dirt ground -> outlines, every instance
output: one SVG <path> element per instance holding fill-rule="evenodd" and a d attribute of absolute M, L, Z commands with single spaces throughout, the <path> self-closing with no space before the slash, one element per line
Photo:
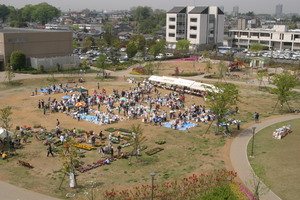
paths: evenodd
<path fill-rule="evenodd" d="M 51 83 L 44 79 L 38 80 L 23 80 L 21 86 L 1 89 L 0 94 L 1 108 L 12 105 L 13 109 L 12 121 L 13 127 L 26 125 L 31 127 L 36 124 L 40 124 L 48 130 L 55 129 L 56 119 L 60 120 L 62 128 L 71 129 L 76 128 L 95 131 L 98 135 L 101 129 L 107 137 L 109 133 L 103 130 L 110 127 L 129 129 L 134 124 L 141 124 L 144 130 L 144 134 L 148 139 L 146 143 L 149 147 L 155 147 L 154 142 L 158 139 L 166 139 L 165 150 L 150 158 L 143 163 L 137 163 L 132 166 L 128 166 L 128 161 L 124 160 L 117 161 L 108 167 L 100 167 L 85 173 L 78 176 L 82 188 L 79 192 L 86 189 L 85 184 L 89 179 L 100 183 L 99 193 L 103 193 L 107 189 L 116 188 L 129 188 L 138 184 L 148 184 L 150 180 L 149 173 L 153 171 L 158 172 L 157 181 L 162 182 L 171 179 L 178 179 L 194 173 L 200 173 L 207 172 L 213 169 L 222 168 L 232 170 L 229 157 L 229 153 L 231 138 L 225 138 L 211 134 L 204 134 L 209 124 L 200 124 L 188 133 L 185 131 L 175 131 L 171 129 L 143 124 L 140 119 L 134 120 L 125 120 L 111 125 L 101 126 L 85 121 L 77 121 L 62 113 L 51 113 L 47 112 L 45 116 L 42 110 L 38 108 L 38 100 L 44 99 L 46 103 L 49 97 L 59 99 L 65 94 L 44 95 L 40 94 L 35 96 L 31 96 L 32 91 L 36 88 L 42 88 Z M 34 138 L 30 138 L 30 143 L 24 145 L 24 150 L 18 150 L 19 158 L 13 158 L 7 163 L 0 162 L 1 169 L 0 174 L 0 179 L 6 181 L 10 182 L 16 185 L 57 197 L 63 197 L 69 190 L 67 184 L 67 178 L 63 185 L 64 191 L 57 190 L 61 176 L 57 175 L 57 171 L 62 167 L 58 157 L 46 157 L 46 147 L 39 141 Z M 252 88 L 247 88 L 242 91 L 245 103 L 239 105 L 245 121 L 245 125 L 251 121 L 253 109 L 265 111 L 261 117 L 268 117 L 270 113 L 266 112 L 274 105 L 274 97 L 255 90 Z M 168 75 L 178 64 L 179 70 L 189 71 L 195 63 L 197 71 L 204 72 L 205 63 L 182 62 L 180 63 L 164 63 L 160 75 Z M 100 87 L 106 89 L 107 93 L 111 93 L 114 88 L 127 90 L 134 85 L 126 82 L 120 77 L 115 80 L 100 82 Z M 87 152 L 87 157 L 82 160 L 87 164 L 101 159 L 97 151 Z M 94 78 L 86 77 L 87 82 L 81 85 L 89 90 L 96 89 L 98 80 Z M 193 103 L 204 105 L 203 99 L 186 95 L 186 105 L 189 106 Z M 31 163 L 35 167 L 30 170 L 17 165 L 17 159 L 21 159 Z M 60 81 L 64 84 L 67 78 L 60 78 Z M 262 97 L 269 101 L 260 101 Z M 170 92 L 159 89 L 164 93 Z M 256 95 L 261 93 L 261 97 Z"/>

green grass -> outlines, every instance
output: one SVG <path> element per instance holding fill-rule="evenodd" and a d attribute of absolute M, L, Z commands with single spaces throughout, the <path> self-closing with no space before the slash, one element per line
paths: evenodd
<path fill-rule="evenodd" d="M 299 120 L 294 120 L 276 124 L 262 130 L 255 135 L 254 144 L 254 157 L 249 157 L 249 160 L 253 169 L 258 176 L 263 180 L 265 184 L 269 186 L 277 195 L 283 199 L 293 200 L 294 199 L 298 199 L 299 195 L 300 175 L 300 171 L 299 148 L 300 134 L 299 136 L 300 129 Z M 292 125 L 292 133 L 288 135 L 281 140 L 277 140 L 272 138 L 272 134 L 274 130 L 288 124 Z M 248 155 L 250 155 L 252 143 L 251 140 L 248 145 Z"/>

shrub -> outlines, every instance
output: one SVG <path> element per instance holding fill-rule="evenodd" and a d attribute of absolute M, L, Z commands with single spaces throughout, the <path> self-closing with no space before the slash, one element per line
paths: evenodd
<path fill-rule="evenodd" d="M 182 72 L 178 75 L 181 76 L 195 76 L 199 74 L 196 72 Z"/>
<path fill-rule="evenodd" d="M 10 60 L 10 64 L 13 68 L 13 70 L 19 70 L 23 69 L 26 65 L 26 56 L 24 52 L 17 50 L 18 51 L 14 51 L 11 53 Z"/>
<path fill-rule="evenodd" d="M 130 74 L 135 75 L 143 75 L 137 72 L 133 71 L 131 72 L 130 73 Z"/>
<path fill-rule="evenodd" d="M 44 72 L 44 65 L 40 65 L 39 67 L 39 71 L 42 72 Z"/>
<path fill-rule="evenodd" d="M 233 192 L 232 192 L 230 187 L 227 183 L 226 185 L 222 185 L 214 187 L 208 192 L 206 194 L 202 195 L 201 194 L 200 200 L 221 200 L 225 199 L 230 200 L 237 200 L 237 198 Z"/>

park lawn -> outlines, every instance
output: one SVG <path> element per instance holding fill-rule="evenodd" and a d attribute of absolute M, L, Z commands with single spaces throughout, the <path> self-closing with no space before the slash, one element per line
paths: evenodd
<path fill-rule="evenodd" d="M 269 186 L 271 190 L 281 198 L 283 199 L 290 200 L 299 199 L 300 171 L 299 148 L 300 134 L 299 136 L 300 129 L 299 120 L 292 120 L 272 125 L 262 130 L 255 135 L 254 146 L 254 157 L 249 158 L 251 165 L 257 175 L 262 179 L 265 184 Z M 272 134 L 274 131 L 276 129 L 288 125 L 292 125 L 292 133 L 280 140 L 273 139 Z M 248 145 L 248 155 L 250 155 L 251 147 L 251 140 Z"/>
<path fill-rule="evenodd" d="M 146 156 L 144 152 L 140 162 L 136 162 L 134 157 L 132 165 L 128 165 L 128 160 L 119 160 L 113 163 L 109 166 L 103 166 L 84 173 L 79 173 L 78 182 L 80 186 L 77 191 L 77 198 L 85 191 L 89 189 L 89 183 L 91 180 L 97 183 L 97 189 L 99 195 L 104 193 L 105 190 L 130 188 L 142 184 L 150 184 L 151 180 L 149 173 L 153 172 L 157 173 L 155 182 L 161 182 L 183 178 L 195 173 L 196 174 L 205 173 L 215 169 L 228 168 L 226 158 L 230 147 L 227 141 L 232 139 L 225 138 L 221 136 L 214 136 L 213 131 L 214 126 L 205 134 L 209 124 L 200 123 L 198 127 L 192 128 L 188 134 L 187 131 L 175 131 L 171 129 L 143 124 L 140 119 L 127 121 L 123 121 L 107 126 L 98 126 L 85 121 L 78 122 L 65 115 L 58 113 L 43 115 L 41 110 L 37 109 L 37 103 L 39 99 L 47 100 L 49 96 L 45 96 L 41 95 L 33 97 L 29 96 L 35 88 L 41 88 L 51 84 L 65 83 L 69 79 L 78 77 L 69 76 L 51 79 L 50 75 L 48 79 L 36 79 L 17 81 L 21 84 L 8 87 L 1 85 L 0 90 L 0 99 L 7 105 L 13 106 L 13 121 L 14 127 L 17 125 L 27 125 L 40 124 L 50 130 L 55 128 L 56 118 L 60 119 L 63 128 L 73 129 L 74 127 L 87 130 L 94 130 L 96 133 L 109 127 L 130 129 L 132 124 L 141 124 L 144 130 L 144 134 L 148 139 L 145 145 L 150 149 L 158 146 L 154 141 L 164 139 L 168 142 L 162 146 L 164 150 L 152 156 Z M 53 196 L 62 197 L 68 192 L 73 191 L 69 189 L 67 176 L 62 186 L 62 191 L 57 189 L 61 181 L 62 176 L 58 171 L 61 165 L 58 158 L 46 158 L 46 147 L 32 137 L 30 139 L 32 143 L 27 145 L 24 149 L 20 151 L 20 156 L 9 159 L 9 162 L 0 162 L 1 169 L 0 176 L 1 180 L 9 181 L 13 184 Z M 256 111 L 260 113 L 261 119 L 279 114 L 277 112 L 271 113 L 276 102 L 276 96 L 263 91 L 259 91 L 257 86 L 240 86 L 241 94 L 241 101 L 239 104 L 240 114 L 231 117 L 242 119 L 241 130 L 253 122 L 253 113 Z M 133 85 L 125 82 L 120 78 L 114 81 L 101 81 L 94 78 L 96 77 L 83 77 L 88 81 L 80 85 L 90 89 L 96 89 L 98 81 L 101 88 L 106 88 L 107 93 L 111 94 L 113 88 L 123 89 L 127 89 Z M 96 150 L 86 153 L 86 158 L 81 159 L 87 164 L 101 159 Z M 25 169 L 17 165 L 17 159 L 23 159 L 29 162 L 36 167 L 32 169 Z M 194 103 L 202 105 L 206 103 L 201 98 L 186 96 L 187 105 Z M 63 94 L 55 94 L 50 97 L 60 99 Z M 291 101 L 290 105 L 297 105 L 297 101 Z M 236 126 L 230 127 L 236 134 Z M 130 151 L 130 147 L 126 147 L 123 151 Z M 159 89 L 164 94 L 171 91 L 166 91 Z M 169 72 L 172 72 L 171 68 L 169 63 Z M 110 132 L 104 132 L 107 137 Z"/>

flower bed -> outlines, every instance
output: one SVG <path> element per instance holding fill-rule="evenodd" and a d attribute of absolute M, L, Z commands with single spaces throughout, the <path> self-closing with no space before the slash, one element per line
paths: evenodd
<path fill-rule="evenodd" d="M 159 141 L 155 141 L 155 143 L 161 145 L 166 143 L 166 140 L 157 140 Z"/>
<path fill-rule="evenodd" d="M 92 164 L 89 164 L 85 166 L 81 166 L 76 168 L 76 170 L 77 170 L 82 173 L 83 173 L 92 169 L 96 168 L 100 166 L 105 165 L 104 161 L 106 160 L 104 159 L 105 160 L 101 160 L 97 161 Z M 109 162 L 117 161 L 115 160 L 117 159 L 113 158 L 108 159 L 111 161 Z"/>
<path fill-rule="evenodd" d="M 131 143 L 125 143 L 121 145 L 122 148 L 126 147 L 131 146 Z"/>
<path fill-rule="evenodd" d="M 146 152 L 145 153 L 149 156 L 153 155 L 163 150 L 164 150 L 164 148 L 158 147 L 151 149 Z"/>
<path fill-rule="evenodd" d="M 76 143 L 78 144 L 73 144 L 73 146 L 81 149 L 88 150 L 88 151 L 98 149 L 95 147 L 90 146 L 83 144 Z"/>
<path fill-rule="evenodd" d="M 103 143 L 95 143 L 95 147 L 105 146 L 105 144 Z"/>

